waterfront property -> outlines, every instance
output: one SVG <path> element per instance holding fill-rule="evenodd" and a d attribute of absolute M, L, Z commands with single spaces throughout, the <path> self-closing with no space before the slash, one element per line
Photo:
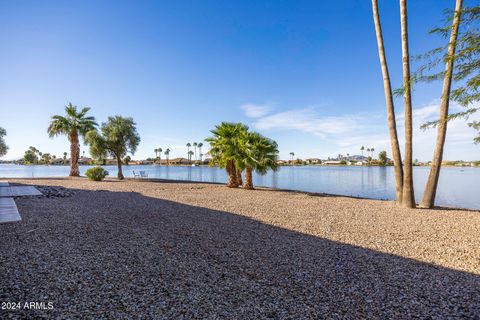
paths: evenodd
<path fill-rule="evenodd" d="M 342 166 L 283 166 L 276 172 L 269 172 L 264 176 L 253 174 L 254 185 L 276 188 L 343 195 L 388 200 L 394 199 L 394 176 L 392 167 Z M 472 167 L 446 167 L 442 169 L 437 197 L 439 206 L 460 207 L 474 209 L 480 209 L 480 197 L 478 197 L 477 183 L 480 179 L 480 169 Z M 202 166 L 196 167 L 184 166 L 144 165 L 124 166 L 125 177 L 133 178 L 133 171 L 143 170 L 148 174 L 149 178 L 183 180 L 205 182 L 225 183 L 227 177 L 224 169 Z M 68 166 L 21 166 L 0 164 L 0 177 L 64 177 L 68 175 Z M 428 173 L 428 167 L 414 167 L 415 186 L 418 191 L 422 189 Z M 112 176 L 116 175 L 117 166 L 103 166 Z M 80 166 L 80 172 L 83 176 L 90 166 Z M 417 199 L 420 199 L 421 192 L 417 192 Z"/>

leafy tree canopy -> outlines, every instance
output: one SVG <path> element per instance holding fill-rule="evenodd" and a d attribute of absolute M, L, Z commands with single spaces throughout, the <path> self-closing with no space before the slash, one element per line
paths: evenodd
<path fill-rule="evenodd" d="M 7 146 L 5 141 L 4 138 L 7 134 L 6 130 L 4 128 L 0 127 L 0 157 L 5 155 L 6 154 L 8 150 L 8 146 Z"/>
<path fill-rule="evenodd" d="M 93 157 L 98 159 L 105 158 L 109 155 L 118 159 L 121 159 L 129 153 L 133 154 L 135 153 L 140 142 L 140 138 L 136 129 L 136 124 L 131 117 L 113 116 L 114 117 L 109 117 L 107 122 L 101 125 L 100 131 L 94 130 L 89 131 L 86 135 L 85 142 L 90 145 L 90 152 Z"/>

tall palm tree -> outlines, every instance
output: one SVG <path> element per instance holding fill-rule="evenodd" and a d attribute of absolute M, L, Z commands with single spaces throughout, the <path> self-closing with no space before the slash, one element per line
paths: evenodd
<path fill-rule="evenodd" d="M 191 144 L 190 142 L 186 144 L 187 148 L 187 157 L 189 161 L 190 162 L 191 162 L 190 151 Z"/>
<path fill-rule="evenodd" d="M 169 165 L 169 158 L 170 150 L 171 149 L 167 148 L 164 153 L 165 153 L 166 158 L 167 162 L 167 165 Z"/>
<path fill-rule="evenodd" d="M 253 189 L 252 171 L 254 170 L 258 173 L 264 175 L 270 169 L 276 170 L 278 167 L 277 160 L 278 162 L 278 146 L 276 142 L 265 137 L 255 132 L 247 132 L 242 135 L 241 141 L 241 157 L 238 162 L 238 167 L 245 168 L 245 173 L 246 171 L 244 188 L 248 190 Z"/>
<path fill-rule="evenodd" d="M 371 154 L 372 159 L 373 157 L 373 152 L 376 150 L 372 147 L 370 150 Z"/>
<path fill-rule="evenodd" d="M 291 158 L 292 162 L 295 154 L 294 152 L 290 152 L 290 153 Z"/>
<path fill-rule="evenodd" d="M 197 161 L 197 147 L 198 143 L 196 142 L 194 142 L 193 145 L 195 152 L 194 150 L 195 157 L 195 161 Z"/>
<path fill-rule="evenodd" d="M 413 166 L 412 159 L 413 153 L 412 146 L 413 142 L 412 121 L 411 83 L 410 68 L 410 59 L 408 37 L 408 23 L 407 0 L 400 0 L 401 35 L 402 51 L 403 83 L 405 122 L 405 143 L 404 166 L 403 171 L 404 175 L 403 180 L 403 185 L 402 206 L 408 208 L 413 208 L 416 206 L 414 197 L 413 176 Z"/>
<path fill-rule="evenodd" d="M 394 164 L 394 168 L 396 184 L 396 198 L 397 204 L 402 204 L 403 180 L 403 172 L 401 155 L 397 132 L 396 123 L 395 111 L 389 71 L 385 51 L 382 31 L 378 6 L 378 0 L 372 0 L 372 6 L 374 22 L 375 27 L 379 58 L 381 66 L 386 104 L 388 125 L 389 130 L 390 142 Z M 362 145 L 362 156 L 364 147 Z"/>
<path fill-rule="evenodd" d="M 211 148 L 209 152 L 212 157 L 212 161 L 210 162 L 212 165 L 216 163 L 221 168 L 225 168 L 228 175 L 227 187 L 234 188 L 239 186 L 237 166 L 240 154 L 240 136 L 249 129 L 246 125 L 239 123 L 233 123 L 223 122 L 219 125 L 215 126 L 215 129 L 210 132 L 214 135 L 204 140 L 210 143 Z"/>
<path fill-rule="evenodd" d="M 86 115 L 90 108 L 86 107 L 78 112 L 77 107 L 70 102 L 65 108 L 66 116 L 54 115 L 47 130 L 50 137 L 52 138 L 58 135 L 67 135 L 70 143 L 71 163 L 70 176 L 79 176 L 79 171 L 78 162 L 80 154 L 80 149 L 79 136 L 85 137 L 87 132 L 94 129 L 97 125 L 94 117 Z"/>
<path fill-rule="evenodd" d="M 159 158 L 158 157 L 158 149 L 156 148 L 154 149 L 155 155 L 155 159 Z"/>
<path fill-rule="evenodd" d="M 202 160 L 202 155 L 203 157 L 202 151 L 203 143 L 201 142 L 199 142 L 197 146 L 199 151 L 200 163 Z"/>
<path fill-rule="evenodd" d="M 63 155 L 64 164 L 66 164 L 67 156 L 68 153 L 66 152 L 64 152 Z"/>
<path fill-rule="evenodd" d="M 189 151 L 188 152 L 188 157 L 190 161 L 192 159 L 192 155 L 195 153 L 191 150 Z"/>
<path fill-rule="evenodd" d="M 361 153 L 363 157 L 363 151 L 364 153 L 365 147 L 363 146 L 360 148 L 361 152 Z"/>
<path fill-rule="evenodd" d="M 434 205 L 440 172 L 446 135 L 449 110 L 449 105 L 452 77 L 454 66 L 454 58 L 455 54 L 462 7 L 462 0 L 457 0 L 456 3 L 450 38 L 448 48 L 448 58 L 446 62 L 446 67 L 442 91 L 439 121 L 437 131 L 437 138 L 431 167 L 424 193 L 420 205 L 421 207 L 432 208 Z"/>
<path fill-rule="evenodd" d="M 163 149 L 159 147 L 157 150 L 158 151 L 159 163 L 161 166 L 161 156 Z"/>

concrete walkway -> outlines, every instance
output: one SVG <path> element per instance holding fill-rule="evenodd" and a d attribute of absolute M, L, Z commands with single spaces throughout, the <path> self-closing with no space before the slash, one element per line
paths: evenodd
<path fill-rule="evenodd" d="M 13 198 L 0 198 L 0 223 L 14 222 L 21 221 L 21 218 L 16 205 Z"/>
<path fill-rule="evenodd" d="M 10 186 L 7 181 L 0 181 L 0 223 L 4 223 L 11 222 L 21 221 L 21 217 L 18 211 L 18 209 L 13 198 L 11 197 L 22 196 L 31 196 L 42 195 L 42 193 L 32 186 Z"/>

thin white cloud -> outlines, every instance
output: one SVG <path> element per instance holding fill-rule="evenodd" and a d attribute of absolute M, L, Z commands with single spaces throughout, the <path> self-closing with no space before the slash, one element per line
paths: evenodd
<path fill-rule="evenodd" d="M 245 104 L 241 106 L 241 108 L 245 113 L 247 117 L 254 118 L 258 118 L 264 116 L 269 113 L 272 109 L 269 105 L 263 105 L 249 104 Z"/>
<path fill-rule="evenodd" d="M 281 130 L 295 130 L 315 135 L 324 138 L 330 135 L 345 133 L 350 132 L 361 127 L 360 117 L 351 115 L 335 117 L 331 116 L 319 116 L 313 108 L 307 108 L 305 109 L 297 109 L 286 111 L 260 118 L 254 122 L 254 126 L 259 129 L 264 130 L 274 129 Z"/>

